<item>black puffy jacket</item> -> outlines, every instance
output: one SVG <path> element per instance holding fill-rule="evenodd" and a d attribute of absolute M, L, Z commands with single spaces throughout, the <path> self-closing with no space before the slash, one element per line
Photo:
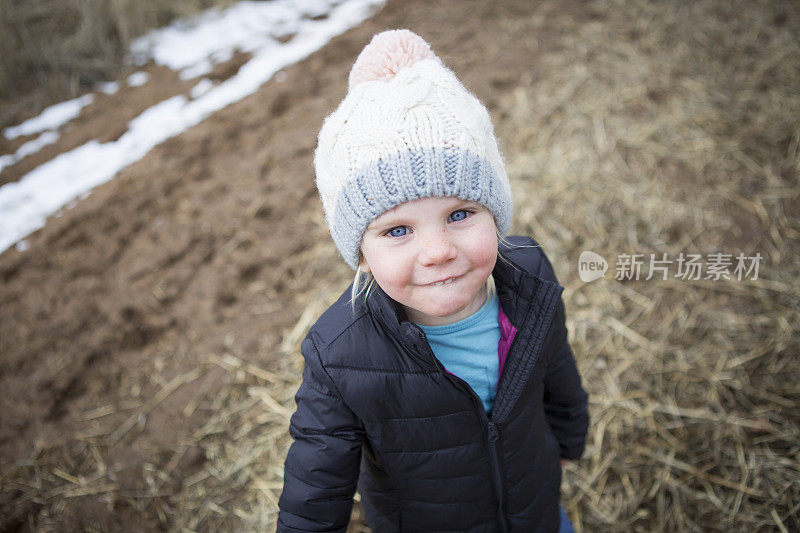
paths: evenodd
<path fill-rule="evenodd" d="M 490 418 L 479 398 L 464 381 L 446 372 L 434 356 L 421 329 L 409 321 L 400 307 L 376 286 L 365 303 L 359 298 L 353 316 L 347 290 L 310 330 L 301 347 L 305 362 L 302 383 L 296 395 L 297 409 L 291 419 L 290 432 L 294 440 L 286 458 L 277 532 L 346 531 L 357 483 L 368 522 L 374 532 L 557 532 L 561 473 L 559 458 L 576 459 L 582 454 L 588 425 L 587 394 L 583 390 L 567 337 L 561 287 L 546 256 L 532 239 L 514 237 L 499 251 L 512 265 L 498 259 L 493 273 L 500 303 L 517 332 L 506 359 Z"/>

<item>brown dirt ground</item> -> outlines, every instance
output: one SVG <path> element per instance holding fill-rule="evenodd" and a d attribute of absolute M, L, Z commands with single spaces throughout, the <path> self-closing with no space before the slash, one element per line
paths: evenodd
<path fill-rule="evenodd" d="M 497 3 L 476 1 L 433 5 L 421 1 L 391 2 L 371 20 L 337 38 L 307 60 L 286 69 L 286 80 L 267 82 L 256 94 L 228 107 L 183 134 L 164 143 L 70 209 L 65 209 L 27 239 L 31 247 L 22 253 L 13 248 L 0 255 L 0 390 L 0 473 L 5 473 L 45 445 L 70 442 L 122 426 L 135 404 L 125 398 L 153 395 L 171 379 L 194 370 L 203 355 L 238 346 L 240 357 L 269 370 L 271 350 L 303 311 L 290 293 L 292 270 L 298 268 L 297 254 L 316 243 L 321 233 L 318 220 L 297 214 L 321 211 L 313 181 L 312 157 L 317 132 L 326 113 L 333 109 L 345 92 L 346 74 L 360 49 L 374 32 L 393 27 L 411 27 L 425 36 L 489 107 L 515 86 L 540 47 L 549 46 L 550 35 L 515 35 L 513 19 L 531 8 L 527 1 Z M 191 398 L 206 397 L 219 385 L 220 373 L 213 372 L 181 386 L 150 411 L 148 418 L 107 458 L 121 485 L 134 492 L 141 483 L 144 464 L 164 464 L 174 446 L 200 425 L 208 407 L 203 404 L 186 417 L 183 409 Z M 58 144 L 3 171 L 0 183 L 14 181 L 48 157 L 94 138 L 105 140 L 118 138 L 128 120 L 148 106 L 192 87 L 164 69 L 150 67 L 151 80 L 140 88 L 125 88 L 111 96 L 100 95 L 80 118 L 64 127 Z M 114 528 L 126 524 L 127 513 L 134 513 L 142 526 L 157 528 L 157 517 L 119 508 L 69 509 L 56 523 L 78 527 L 91 523 Z M 37 504 L 14 502 L 14 495 L 3 494 L 0 529 L 24 527 Z M 319 277 L 346 280 L 348 269 L 333 253 L 325 263 L 312 266 Z M 197 461 L 182 461 L 172 475 L 181 480 L 197 468 Z M 0 146 L 7 154 L 23 140 Z M 573 8 L 577 22 L 584 10 Z"/>
<path fill-rule="evenodd" d="M 123 494 L 142 490 L 149 471 L 169 472 L 164 488 L 167 493 L 204 466 L 204 450 L 183 445 L 215 408 L 212 398 L 224 379 L 223 370 L 208 363 L 209 354 L 230 353 L 267 371 L 277 367 L 282 335 L 300 319 L 308 292 L 345 288 L 350 272 L 330 245 L 325 257 L 305 253 L 327 238 L 313 178 L 312 156 L 319 126 L 345 93 L 346 77 L 354 59 L 373 33 L 389 28 L 408 27 L 425 37 L 468 87 L 492 110 L 519 86 L 533 86 L 548 73 L 536 60 L 542 52 L 558 50 L 566 34 L 545 31 L 532 34 L 518 20 L 535 12 L 547 29 L 549 18 L 560 18 L 559 28 L 587 25 L 599 17 L 586 2 L 531 2 L 520 0 L 502 2 L 391 0 L 372 19 L 338 37 L 304 61 L 285 69 L 284 81 L 269 80 L 255 94 L 220 111 L 187 132 L 165 142 L 72 207 L 49 219 L 45 227 L 28 237 L 29 249 L 21 253 L 13 247 L 0 255 L 0 405 L 0 479 L 21 468 L 29 468 L 32 456 L 69 449 L 104 438 L 103 462 Z M 63 128 L 59 143 L 0 172 L 0 185 L 16 180 L 45 159 L 92 139 L 111 140 L 122 134 L 128 121 L 146 108 L 170 96 L 187 92 L 195 82 L 181 82 L 174 73 L 150 66 L 151 80 L 144 86 L 99 96 L 80 118 Z M 153 506 L 141 510 L 125 499 L 87 499 L 46 518 L 42 501 L 20 499 L 21 492 L 0 492 L 0 531 L 28 531 L 48 525 L 54 530 L 164 529 L 166 523 Z M 246 58 L 239 56 L 217 70 L 216 79 L 230 77 Z M 0 140 L 0 153 L 11 153 L 27 138 L 10 142 Z M 501 137 L 510 117 L 499 114 L 493 117 Z M 149 402 L 146 417 L 132 417 L 142 406 L 142 398 Z"/>

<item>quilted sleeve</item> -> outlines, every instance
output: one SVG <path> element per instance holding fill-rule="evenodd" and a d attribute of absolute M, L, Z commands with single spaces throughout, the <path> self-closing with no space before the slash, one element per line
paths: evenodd
<path fill-rule="evenodd" d="M 568 332 L 566 324 L 566 314 L 563 299 L 559 298 L 559 302 L 553 324 L 554 348 L 549 360 L 544 380 L 544 405 L 547 421 L 560 446 L 561 457 L 565 459 L 577 459 L 583 454 L 589 422 L 588 403 L 588 396 L 582 386 L 580 377 L 572 350 L 568 342 Z M 540 276 L 546 279 L 558 282 L 550 262 L 544 254 Z"/>
<path fill-rule="evenodd" d="M 284 468 L 284 487 L 280 498 L 277 532 L 346 532 L 358 479 L 361 449 L 364 438 L 364 430 L 358 418 L 343 402 L 320 362 L 316 347 L 308 336 L 300 348 L 306 361 L 301 385 L 295 397 L 297 408 L 291 418 L 289 431 L 294 440 L 288 452 Z"/>
<path fill-rule="evenodd" d="M 572 351 L 567 339 L 567 329 L 565 323 L 564 303 L 560 301 L 555 319 L 556 343 L 557 348 L 550 357 L 544 381 L 544 405 L 547 421 L 560 446 L 561 457 L 565 459 L 578 459 L 583 453 L 589 423 L 588 408 L 588 396 L 583 388 Z"/>

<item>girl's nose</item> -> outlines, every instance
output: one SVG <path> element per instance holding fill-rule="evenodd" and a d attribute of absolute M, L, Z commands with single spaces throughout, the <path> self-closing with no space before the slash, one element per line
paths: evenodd
<path fill-rule="evenodd" d="M 451 261 L 456 258 L 457 250 L 446 231 L 443 231 L 429 237 L 423 244 L 423 248 L 419 255 L 419 261 L 424 266 L 432 266 L 445 263 Z"/>

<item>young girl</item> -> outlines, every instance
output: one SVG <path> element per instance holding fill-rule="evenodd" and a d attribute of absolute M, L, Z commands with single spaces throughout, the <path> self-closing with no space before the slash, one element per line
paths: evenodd
<path fill-rule="evenodd" d="M 356 488 L 361 495 L 368 523 L 375 532 L 551 532 L 572 530 L 559 504 L 562 461 L 581 456 L 588 426 L 587 401 L 567 338 L 562 291 L 549 261 L 531 238 L 503 237 L 511 224 L 510 188 L 488 112 L 418 36 L 403 29 L 378 34 L 360 54 L 350 74 L 348 95 L 321 128 L 315 159 L 317 184 L 333 239 L 346 262 L 357 271 L 353 285 L 313 326 L 301 346 L 305 367 L 289 429 L 294 441 L 287 455 L 277 531 L 346 531 Z"/>

